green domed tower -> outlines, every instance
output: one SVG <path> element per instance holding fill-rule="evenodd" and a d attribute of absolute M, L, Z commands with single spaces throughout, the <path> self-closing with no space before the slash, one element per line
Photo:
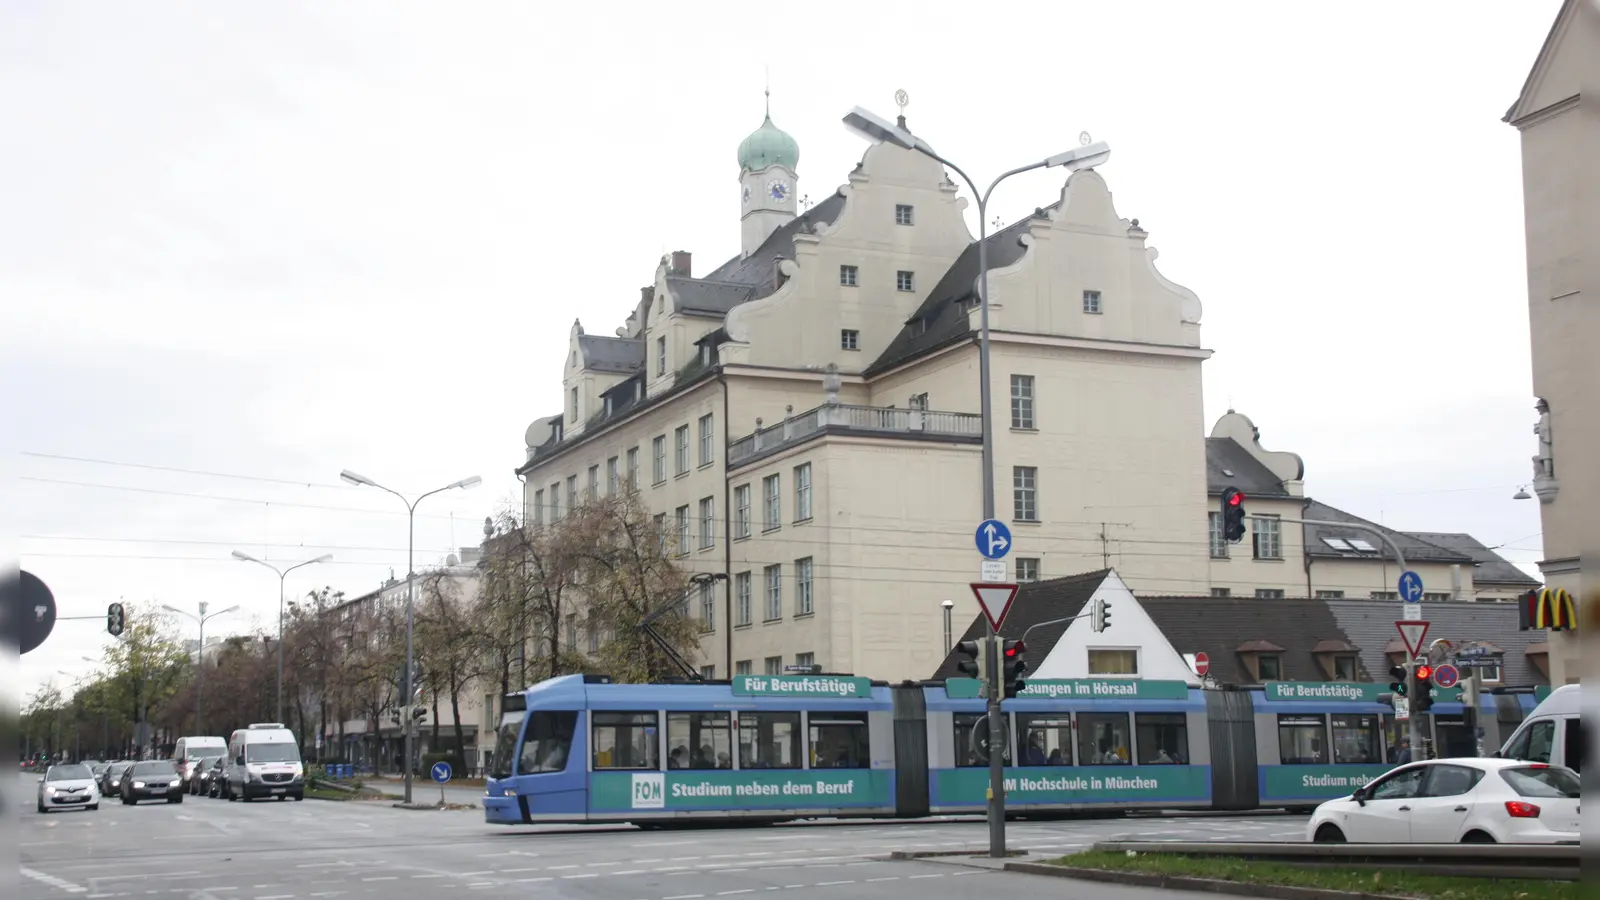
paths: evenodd
<path fill-rule="evenodd" d="M 795 218 L 797 211 L 797 168 L 800 148 L 794 138 L 777 127 L 770 117 L 770 92 L 767 113 L 761 125 L 740 143 L 737 156 L 740 169 L 742 252 L 747 258 L 777 229 Z"/>

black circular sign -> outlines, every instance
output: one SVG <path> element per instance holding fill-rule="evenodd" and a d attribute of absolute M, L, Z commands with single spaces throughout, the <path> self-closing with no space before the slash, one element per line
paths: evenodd
<path fill-rule="evenodd" d="M 14 639 L 19 646 L 19 653 L 25 654 L 40 646 L 52 632 L 57 616 L 56 604 L 51 592 L 41 579 L 26 571 L 20 571 L 20 578 L 15 581 L 6 578 L 3 589 L 5 598 L 0 614 L 5 620 L 3 630 L 8 641 Z"/>

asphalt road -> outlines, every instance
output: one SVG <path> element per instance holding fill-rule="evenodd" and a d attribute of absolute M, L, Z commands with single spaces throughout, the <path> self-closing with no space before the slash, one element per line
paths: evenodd
<path fill-rule="evenodd" d="M 525 900 L 531 890 L 562 900 L 706 900 L 804 891 L 808 900 L 875 900 L 916 895 L 919 900 L 1034 900 L 1042 890 L 1058 894 L 1070 884 L 940 862 L 897 862 L 881 858 L 894 850 L 980 850 L 988 844 L 982 821 L 884 822 L 655 831 L 602 827 L 491 828 L 471 811 L 402 811 L 383 804 L 274 801 L 243 804 L 191 796 L 183 804 L 104 805 L 97 811 L 33 812 L 33 782 L 25 779 L 17 806 L 22 900 L 185 897 L 189 900 L 351 900 L 379 896 L 386 900 L 427 900 L 458 892 Z M 1010 847 L 1063 855 L 1115 836 L 1152 840 L 1296 840 L 1303 836 L 1304 816 L 1077 820 L 1009 824 Z M 1110 900 L 1174 900 L 1191 894 L 1095 884 L 1092 895 Z"/>

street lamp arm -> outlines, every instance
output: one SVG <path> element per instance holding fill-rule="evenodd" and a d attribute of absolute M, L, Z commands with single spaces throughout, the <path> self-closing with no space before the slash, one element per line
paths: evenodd
<path fill-rule="evenodd" d="M 993 180 L 983 195 L 981 206 L 986 207 L 989 198 L 1001 182 L 1015 175 L 1036 169 L 1045 167 L 1048 163 L 1047 161 L 1040 161 L 1015 168 L 1002 173 Z"/>

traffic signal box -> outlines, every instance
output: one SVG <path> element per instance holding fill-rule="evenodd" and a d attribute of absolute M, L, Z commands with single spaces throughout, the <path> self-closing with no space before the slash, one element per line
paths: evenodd
<path fill-rule="evenodd" d="M 1425 664 L 1418 664 L 1415 670 L 1416 694 L 1413 700 L 1413 707 L 1416 712 L 1423 712 L 1429 710 L 1433 704 L 1432 694 L 1434 686 L 1432 676 L 1432 667 Z"/>
<path fill-rule="evenodd" d="M 981 681 L 986 679 L 986 642 L 977 640 L 967 640 L 957 643 L 955 649 L 958 657 L 957 666 L 957 671 L 961 676 L 977 679 Z"/>
<path fill-rule="evenodd" d="M 1022 640 L 1004 640 L 1003 645 L 1002 683 L 1004 690 L 1003 697 L 1014 698 L 1025 688 L 1024 678 L 1028 668 L 1025 659 L 1026 646 Z"/>
<path fill-rule="evenodd" d="M 1245 501 L 1246 497 L 1244 493 L 1232 487 L 1227 487 L 1221 495 L 1221 513 L 1223 525 L 1223 535 L 1227 541 L 1236 543 L 1242 540 L 1246 533 L 1245 521 L 1246 517 Z"/>

